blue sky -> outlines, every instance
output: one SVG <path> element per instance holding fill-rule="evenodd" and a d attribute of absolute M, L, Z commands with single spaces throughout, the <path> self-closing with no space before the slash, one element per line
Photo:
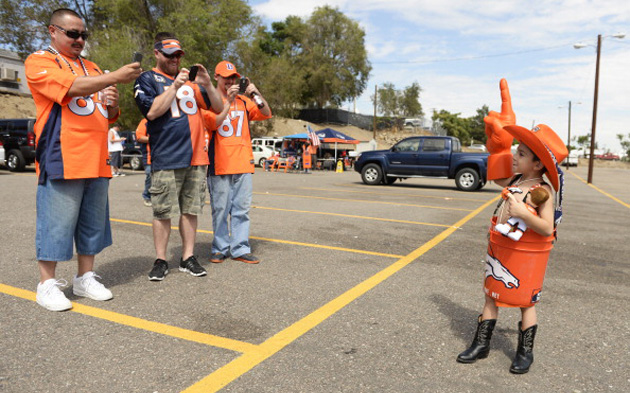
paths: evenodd
<path fill-rule="evenodd" d="M 540 123 L 548 124 L 565 140 L 567 136 L 568 101 L 572 101 L 572 136 L 590 134 L 592 120 L 597 34 L 604 36 L 601 56 L 596 139 L 601 147 L 617 152 L 621 149 L 615 134 L 630 134 L 630 37 L 619 40 L 610 36 L 617 33 L 630 33 L 630 0 L 442 0 L 366 0 L 362 1 L 334 0 L 249 0 L 250 5 L 265 23 L 282 20 L 291 14 L 307 18 L 316 7 L 326 5 L 336 7 L 346 15 L 359 23 L 366 33 L 366 45 L 373 68 L 365 92 L 357 100 L 357 113 L 373 114 L 371 99 L 375 85 L 391 81 L 399 90 L 417 81 L 423 89 L 420 100 L 428 119 L 433 109 L 442 109 L 468 117 L 485 103 L 492 110 L 500 110 L 499 80 L 504 77 L 508 80 L 518 124 L 527 127 Z M 590 45 L 577 51 L 572 45 L 579 42 Z M 353 103 L 347 103 L 343 108 L 353 110 Z"/>

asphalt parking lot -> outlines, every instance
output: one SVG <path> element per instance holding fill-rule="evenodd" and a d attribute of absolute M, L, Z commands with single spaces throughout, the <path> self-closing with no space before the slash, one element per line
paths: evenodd
<path fill-rule="evenodd" d="M 385 186 L 364 186 L 357 173 L 318 172 L 313 175 L 255 172 L 251 233 L 253 252 L 263 260 L 258 266 L 229 260 L 222 264 L 208 263 L 212 237 L 209 205 L 201 216 L 196 251 L 209 275 L 197 278 L 176 270 L 181 248 L 178 232 L 173 231 L 169 249 L 171 272 L 163 282 L 149 282 L 147 275 L 154 259 L 150 209 L 142 205 L 143 172 L 134 172 L 110 182 L 110 209 L 114 244 L 97 257 L 96 271 L 114 294 L 113 301 L 99 302 L 73 296 L 70 286 L 63 290 L 74 304 L 72 312 L 49 313 L 34 302 L 38 276 L 34 253 L 36 177 L 33 170 L 16 175 L 0 168 L 1 229 L 0 234 L 0 392 L 322 392 L 630 392 L 630 235 L 630 178 L 628 170 L 595 168 L 594 185 L 586 185 L 586 167 L 571 168 L 566 177 L 565 216 L 550 261 L 538 313 L 539 326 L 531 372 L 518 376 L 507 372 L 517 344 L 518 310 L 502 310 L 493 338 L 490 357 L 468 366 L 454 360 L 470 343 L 483 302 L 482 284 L 487 225 L 500 190 L 492 184 L 475 193 L 460 193 L 451 179 L 416 179 Z M 77 263 L 60 263 L 57 276 L 71 282 Z"/>

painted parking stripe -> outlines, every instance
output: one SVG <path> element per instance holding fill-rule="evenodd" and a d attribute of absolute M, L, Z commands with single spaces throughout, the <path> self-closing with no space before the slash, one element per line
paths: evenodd
<path fill-rule="evenodd" d="M 429 198 L 445 200 L 452 201 L 468 201 L 477 202 L 477 203 L 486 201 L 486 199 L 478 198 L 479 199 L 472 198 L 468 198 L 450 197 L 430 195 L 405 193 L 389 192 L 360 191 L 354 190 L 348 190 L 344 189 L 343 192 L 346 193 L 354 193 L 367 194 L 389 196 L 397 196 L 412 197 Z M 312 187 L 301 187 L 298 189 L 312 190 L 316 190 L 337 192 L 341 191 L 338 189 L 316 188 Z M 347 185 L 346 185 L 346 187 L 352 187 Z M 338 187 L 342 187 L 341 185 Z"/>
<path fill-rule="evenodd" d="M 257 346 L 252 344 L 231 339 L 194 331 L 147 320 L 94 307 L 84 305 L 72 301 L 73 307 L 70 311 L 127 326 L 184 340 L 243 353 L 255 351 Z M 0 283 L 0 292 L 12 296 L 36 302 L 36 293 L 34 292 L 14 287 Z"/>
<path fill-rule="evenodd" d="M 269 207 L 257 206 L 252 206 L 252 208 L 257 209 L 279 211 L 302 213 L 335 216 L 351 218 L 370 220 L 399 223 L 408 224 L 419 225 L 432 226 L 445 227 L 449 227 L 452 225 L 442 224 L 438 224 L 405 220 L 401 220 L 381 218 L 375 217 L 363 216 L 344 214 L 324 212 L 308 211 L 302 210 L 286 209 Z"/>
<path fill-rule="evenodd" d="M 205 393 L 216 392 L 255 367 L 284 348 L 370 290 L 417 259 L 447 238 L 456 231 L 456 227 L 462 226 L 501 197 L 496 197 L 488 201 L 459 221 L 453 226 L 445 230 L 426 243 L 409 254 L 341 295 L 270 338 L 258 346 L 255 351 L 245 353 L 188 388 L 183 393 Z"/>
<path fill-rule="evenodd" d="M 391 202 L 379 201 L 364 200 L 356 199 L 340 198 L 324 197 L 304 195 L 294 194 L 273 193 L 265 192 L 254 192 L 253 194 L 257 195 L 270 196 L 280 196 L 300 198 L 315 199 L 338 201 L 351 202 L 378 204 L 413 207 L 447 210 L 470 212 L 472 211 L 471 209 L 455 208 L 449 207 L 435 206 L 425 205 L 411 204 Z"/>
<path fill-rule="evenodd" d="M 306 243 L 286 240 L 260 237 L 255 236 L 251 236 L 248 238 L 252 239 L 271 242 L 275 243 L 296 245 L 300 246 L 325 249 L 353 253 L 397 259 L 403 257 L 400 255 L 376 252 L 364 250 L 360 250 L 341 247 L 330 246 L 310 243 Z M 110 221 L 151 227 L 152 223 L 139 222 L 135 221 L 110 218 Z M 197 233 L 213 234 L 213 231 L 197 229 Z M 171 230 L 179 230 L 177 226 L 172 226 Z"/>
<path fill-rule="evenodd" d="M 582 178 L 574 173 L 569 171 L 568 171 L 564 173 L 569 173 L 581 181 L 597 191 L 617 202 L 627 208 L 630 208 L 630 204 L 626 203 L 622 201 L 616 197 L 605 191 L 592 184 L 588 184 L 587 181 Z"/>

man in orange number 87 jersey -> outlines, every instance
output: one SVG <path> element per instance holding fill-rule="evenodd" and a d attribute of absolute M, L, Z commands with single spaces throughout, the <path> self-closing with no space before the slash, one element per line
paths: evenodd
<path fill-rule="evenodd" d="M 212 245 L 210 261 L 214 263 L 222 263 L 229 255 L 233 259 L 252 264 L 259 263 L 259 259 L 252 255 L 249 240 L 249 213 L 252 197 L 252 173 L 254 173 L 254 164 L 249 125 L 249 121 L 269 119 L 272 115 L 269 106 L 253 83 L 249 83 L 244 93 L 238 95 L 240 75 L 233 64 L 227 61 L 222 61 L 215 67 L 215 78 L 217 82 L 217 87 L 227 107 L 219 117 L 208 111 L 203 111 L 205 123 L 212 132 L 209 149 L 208 186 L 211 190 L 211 202 L 214 238 Z M 236 96 L 232 101 L 228 103 L 228 96 Z M 257 105 L 250 97 L 258 100 Z"/>

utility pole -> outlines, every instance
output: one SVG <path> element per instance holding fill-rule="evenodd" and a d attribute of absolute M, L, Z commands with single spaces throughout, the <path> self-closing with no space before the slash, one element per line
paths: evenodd
<path fill-rule="evenodd" d="M 568 112 L 568 132 L 567 145 L 567 149 L 570 156 L 570 150 L 571 130 L 571 113 L 572 103 L 573 102 L 569 101 Z M 569 157 L 567 157 L 566 160 L 566 169 L 568 172 L 569 168 Z"/>
<path fill-rule="evenodd" d="M 595 145 L 596 125 L 597 115 L 598 95 L 599 75 L 600 63 L 601 47 L 602 37 L 600 33 L 598 36 L 597 49 L 596 68 L 595 81 L 594 96 L 593 107 L 592 126 L 591 139 L 587 183 L 592 184 L 593 172 L 594 155 Z"/>
<path fill-rule="evenodd" d="M 377 85 L 375 85 L 374 105 L 373 127 L 373 139 L 376 140 L 376 128 L 377 104 Z"/>

